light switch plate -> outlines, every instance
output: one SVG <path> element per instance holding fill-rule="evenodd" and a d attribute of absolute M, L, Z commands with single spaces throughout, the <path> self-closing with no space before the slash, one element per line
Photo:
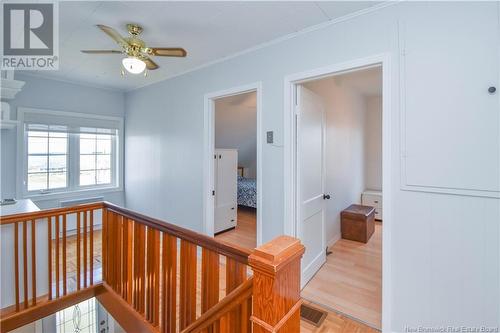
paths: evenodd
<path fill-rule="evenodd" d="M 273 131 L 267 131 L 267 142 L 268 144 L 272 144 L 273 142 Z"/>

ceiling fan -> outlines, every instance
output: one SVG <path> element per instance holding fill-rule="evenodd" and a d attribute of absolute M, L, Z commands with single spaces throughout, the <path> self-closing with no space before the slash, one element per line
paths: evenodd
<path fill-rule="evenodd" d="M 121 48 L 121 50 L 82 50 L 81 52 L 89 54 L 123 54 L 128 56 L 122 60 L 123 67 L 130 73 L 135 74 L 141 74 L 145 69 L 152 70 L 158 69 L 159 67 L 149 56 L 185 57 L 188 53 L 182 48 L 147 47 L 144 41 L 138 37 L 144 29 L 140 26 L 135 24 L 127 24 L 126 27 L 130 35 L 129 37 L 122 37 L 117 31 L 110 27 L 103 25 L 96 25 L 100 29 L 115 41 Z M 124 73 L 122 68 L 122 70 L 122 76 Z"/>

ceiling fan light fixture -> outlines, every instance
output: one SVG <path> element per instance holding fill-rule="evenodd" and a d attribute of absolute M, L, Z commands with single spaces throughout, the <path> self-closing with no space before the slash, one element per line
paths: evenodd
<path fill-rule="evenodd" d="M 138 74 L 142 73 L 145 69 L 147 64 L 143 61 L 135 57 L 127 57 L 122 60 L 122 64 L 125 69 L 130 73 L 133 74 Z"/>

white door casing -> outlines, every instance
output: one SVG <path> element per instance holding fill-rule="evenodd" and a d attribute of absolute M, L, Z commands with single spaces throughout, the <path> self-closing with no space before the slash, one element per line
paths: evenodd
<path fill-rule="evenodd" d="M 391 107 L 393 102 L 392 93 L 392 65 L 391 54 L 383 53 L 333 64 L 322 67 L 287 75 L 284 79 L 284 160 L 284 199 L 285 203 L 284 218 L 284 226 L 285 234 L 296 237 L 298 236 L 298 227 L 299 221 L 297 195 L 298 191 L 297 176 L 297 149 L 296 86 L 301 83 L 342 73 L 378 66 L 382 66 L 383 86 L 383 126 L 382 141 L 383 179 L 382 190 L 384 194 L 383 198 L 384 216 L 384 227 L 382 231 L 382 258 L 383 262 L 382 283 L 382 332 L 392 332 L 392 278 L 391 274 L 392 268 L 391 253 L 392 217 L 392 187 L 394 175 L 391 166 L 392 156 L 391 152 L 393 132 L 392 114 Z M 304 272 L 304 264 L 301 268 Z"/>
<path fill-rule="evenodd" d="M 262 235 L 262 182 L 262 112 L 262 82 L 256 82 L 245 85 L 205 94 L 204 99 L 204 144 L 205 148 L 204 153 L 204 196 L 203 208 L 204 212 L 204 231 L 209 237 L 214 237 L 215 203 L 215 196 L 212 194 L 215 186 L 215 169 L 213 156 L 215 149 L 215 105 L 214 100 L 221 98 L 255 91 L 257 95 L 257 172 L 256 176 L 257 180 L 257 214 L 256 229 L 257 247 L 263 244 Z"/>
<path fill-rule="evenodd" d="M 296 107 L 297 121 L 297 193 L 298 223 L 297 230 L 298 236 L 306 248 L 302 261 L 302 268 L 301 288 L 306 284 L 326 261 L 326 246 L 324 226 L 325 222 L 325 172 L 325 109 L 321 97 L 301 85 L 297 85 L 297 103 Z"/>

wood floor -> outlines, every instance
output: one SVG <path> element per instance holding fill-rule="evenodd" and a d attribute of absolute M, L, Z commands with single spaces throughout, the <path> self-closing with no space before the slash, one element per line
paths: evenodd
<path fill-rule="evenodd" d="M 364 322 L 373 327 L 380 329 L 381 323 L 382 258 L 382 226 L 381 222 L 375 222 L 375 232 L 367 244 L 341 239 L 334 244 L 330 249 L 333 253 L 327 256 L 327 261 L 302 291 L 302 297 L 312 301 L 316 304 L 321 304 Z"/>
<path fill-rule="evenodd" d="M 328 312 L 328 316 L 319 328 L 303 321 L 301 323 L 301 333 L 324 333 L 328 332 L 335 333 L 377 333 L 378 331 L 370 327 L 350 318 L 328 310 L 327 308 L 314 304 L 314 306 Z M 256 217 L 255 210 L 241 209 L 238 214 L 239 221 L 236 229 L 217 236 L 216 238 L 250 248 L 254 248 L 256 243 Z M 71 250 L 76 248 L 76 239 L 73 237 L 68 237 L 68 249 L 72 249 L 67 253 L 68 265 L 68 289 L 74 290 L 76 284 L 75 280 L 76 276 L 76 251 Z M 101 235 L 99 230 L 94 234 L 94 281 L 101 280 L 101 258 L 100 254 L 101 244 Z M 225 283 L 224 279 L 225 263 L 222 259 L 221 264 L 220 298 L 225 297 Z M 200 292 L 201 285 L 199 280 L 197 286 L 197 303 L 201 302 L 201 296 Z M 324 294 L 321 299 L 328 298 L 329 294 Z M 376 226 L 376 231 L 380 232 L 380 226 Z M 197 315 L 200 316 L 199 309 L 199 303 L 197 309 Z M 201 270 L 200 263 L 198 260 L 198 270 Z M 373 236 L 369 244 L 374 240 Z M 330 255 L 328 260 L 332 260 Z M 313 304 L 305 300 L 306 303 Z"/>
<path fill-rule="evenodd" d="M 304 304 L 308 304 L 319 309 L 323 310 L 328 312 L 328 315 L 320 327 L 315 327 L 315 326 L 304 321 L 301 321 L 301 333 L 369 333 L 379 333 L 379 331 L 361 323 L 357 321 L 351 319 L 345 316 L 332 312 L 322 307 L 308 301 L 304 301 Z"/>
<path fill-rule="evenodd" d="M 329 269 L 331 262 L 337 263 L 337 260 L 333 260 L 333 257 L 339 255 L 346 271 L 345 275 L 355 274 L 355 272 L 349 273 L 350 268 L 359 269 L 360 261 L 370 261 L 372 257 L 378 257 L 372 265 L 380 268 L 371 271 L 375 277 L 380 272 L 380 277 L 375 279 L 372 287 L 375 294 L 380 293 L 381 287 L 381 224 L 377 223 L 375 233 L 368 244 L 363 248 L 364 244 L 355 242 L 341 240 L 337 242 L 338 246 L 333 248 L 335 255 L 330 255 L 327 260 L 326 269 L 321 268 L 322 274 L 317 274 L 318 277 L 313 278 L 314 283 L 311 282 L 303 291 L 303 297 L 307 294 L 310 300 L 314 300 L 316 306 L 328 312 L 328 316 L 319 328 L 305 322 L 301 322 L 301 332 L 311 333 L 322 332 L 354 333 L 379 332 L 374 329 L 350 318 L 328 310 L 327 308 L 317 304 L 321 303 L 357 318 L 354 314 L 359 314 L 355 311 L 344 311 L 346 307 L 336 308 L 334 303 L 325 301 L 339 293 L 337 284 L 334 288 L 329 288 L 329 276 L 333 270 Z M 248 248 L 253 249 L 256 245 L 256 210 L 244 207 L 239 207 L 238 212 L 238 223 L 235 229 L 220 234 L 216 236 L 217 239 Z M 376 319 L 371 320 L 372 312 L 360 319 L 370 324 L 375 327 L 380 327 L 380 308 Z M 345 294 L 353 291 L 351 289 L 343 294 L 349 299 L 349 295 Z M 381 299 L 379 295 L 377 304 L 381 304 Z M 326 283 L 322 275 L 326 275 Z M 316 293 L 322 294 L 318 298 Z M 353 252 L 349 253 L 352 248 Z M 368 262 L 366 265 L 371 266 Z"/>
<path fill-rule="evenodd" d="M 222 233 L 217 235 L 215 238 L 226 242 L 250 249 L 254 249 L 256 246 L 256 209 L 242 206 L 238 206 L 237 223 L 236 228 Z"/>

